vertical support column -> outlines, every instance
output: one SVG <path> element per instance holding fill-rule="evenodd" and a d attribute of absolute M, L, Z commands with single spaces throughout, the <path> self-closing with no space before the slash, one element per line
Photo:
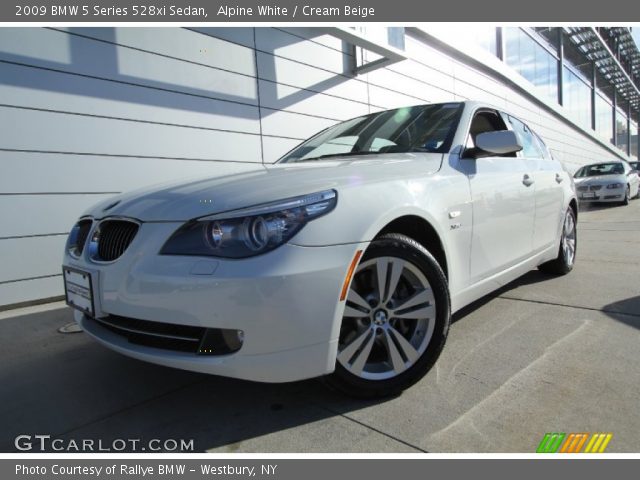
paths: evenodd
<path fill-rule="evenodd" d="M 596 81 L 597 77 L 596 72 L 597 74 L 597 69 L 595 61 L 592 61 L 592 78 L 591 103 L 591 126 L 594 131 L 596 131 L 596 88 L 597 86 Z"/>
<path fill-rule="evenodd" d="M 612 127 L 613 143 L 616 147 L 618 142 L 617 137 L 617 126 L 616 122 L 617 112 L 617 92 L 614 84 L 613 89 L 613 105 L 612 103 L 613 115 Z"/>
<path fill-rule="evenodd" d="M 558 82 L 558 102 L 560 105 L 564 105 L 563 98 L 563 87 L 564 81 L 563 74 L 564 56 L 563 37 L 563 33 L 562 28 L 558 27 L 558 64 L 557 76 Z"/>
<path fill-rule="evenodd" d="M 499 59 L 504 62 L 505 58 L 505 43 L 503 27 L 496 27 L 496 54 Z"/>
<path fill-rule="evenodd" d="M 630 156 L 631 148 L 631 103 L 629 100 L 627 103 L 627 143 L 627 155 Z"/>

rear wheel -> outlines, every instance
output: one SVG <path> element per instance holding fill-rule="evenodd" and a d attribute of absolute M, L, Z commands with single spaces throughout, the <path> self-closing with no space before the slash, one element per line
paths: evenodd
<path fill-rule="evenodd" d="M 347 394 L 360 397 L 379 397 L 397 394 L 415 383 L 427 373 L 436 361 L 445 343 L 450 321 L 450 305 L 447 280 L 437 261 L 424 247 L 408 237 L 397 234 L 387 234 L 372 242 L 366 251 L 354 275 L 346 301 L 340 332 L 336 370 L 327 380 L 330 385 Z"/>
<path fill-rule="evenodd" d="M 572 208 L 568 208 L 564 220 L 558 256 L 552 261 L 544 263 L 537 268 L 544 272 L 559 275 L 563 275 L 569 273 L 573 269 L 577 247 L 577 235 L 575 214 Z"/>

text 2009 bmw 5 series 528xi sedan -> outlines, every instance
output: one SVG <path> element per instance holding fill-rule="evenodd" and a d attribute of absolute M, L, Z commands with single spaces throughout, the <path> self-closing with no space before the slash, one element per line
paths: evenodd
<path fill-rule="evenodd" d="M 363 116 L 332 126 L 302 143 L 276 163 L 245 173 L 160 187 L 118 196 L 88 210 L 72 229 L 67 242 L 63 268 L 67 299 L 83 329 L 109 348 L 138 359 L 189 370 L 265 382 L 283 382 L 322 376 L 334 387 L 353 396 L 380 396 L 398 393 L 423 377 L 437 360 L 447 337 L 451 314 L 535 267 L 557 274 L 567 274 L 575 263 L 577 205 L 573 180 L 530 127 L 509 114 L 480 103 L 466 102 L 406 107 Z"/>

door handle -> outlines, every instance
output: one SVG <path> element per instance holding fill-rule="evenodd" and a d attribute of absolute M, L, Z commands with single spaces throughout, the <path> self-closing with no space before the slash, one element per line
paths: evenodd
<path fill-rule="evenodd" d="M 563 181 L 563 177 L 558 173 L 556 173 L 555 179 L 557 183 L 561 183 Z"/>
<path fill-rule="evenodd" d="M 523 184 L 528 187 L 534 184 L 534 179 L 529 176 L 531 175 L 525 174 L 522 181 Z"/>

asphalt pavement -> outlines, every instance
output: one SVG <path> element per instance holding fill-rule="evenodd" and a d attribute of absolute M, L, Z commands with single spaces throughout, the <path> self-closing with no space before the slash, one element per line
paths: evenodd
<path fill-rule="evenodd" d="M 630 205 L 581 209 L 578 227 L 578 258 L 573 273 L 557 278 L 534 271 L 455 315 L 445 350 L 431 373 L 399 397 L 378 401 L 354 400 L 328 390 L 317 380 L 275 385 L 254 383 L 175 370 L 130 359 L 107 350 L 82 333 L 60 334 L 58 328 L 72 321 L 71 311 L 61 303 L 0 313 L 0 452 L 16 452 L 15 438 L 20 435 L 49 435 L 65 442 L 101 439 L 103 448 L 118 439 L 158 440 L 156 448 L 166 440 L 192 440 L 196 452 L 534 452 L 546 432 L 612 432 L 607 452 L 640 452 L 640 199 Z"/>

